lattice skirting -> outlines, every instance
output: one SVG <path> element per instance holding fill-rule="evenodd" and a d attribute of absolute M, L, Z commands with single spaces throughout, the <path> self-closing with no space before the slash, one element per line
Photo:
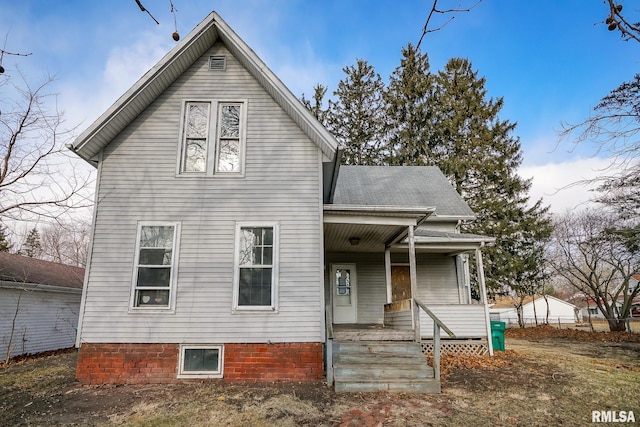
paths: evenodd
<path fill-rule="evenodd" d="M 488 346 L 486 341 L 468 340 L 441 340 L 441 354 L 458 355 L 462 354 L 465 355 L 483 355 L 488 354 Z M 433 355 L 434 349 L 433 341 L 422 341 L 421 344 L 422 350 L 425 355 Z"/>

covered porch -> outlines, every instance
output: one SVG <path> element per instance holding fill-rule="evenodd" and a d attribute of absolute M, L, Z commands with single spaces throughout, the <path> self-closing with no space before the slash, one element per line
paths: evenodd
<path fill-rule="evenodd" d="M 491 238 L 455 232 L 457 222 L 449 218 L 430 218 L 436 209 L 427 207 L 408 208 L 364 206 L 324 205 L 325 280 L 327 341 L 329 351 L 333 340 L 342 341 L 394 342 L 405 341 L 420 344 L 423 352 L 432 351 L 437 357 L 440 349 L 440 331 L 449 340 L 480 340 L 491 354 L 490 327 L 483 274 L 481 249 Z M 471 299 L 469 273 L 469 254 L 474 254 L 483 301 L 475 302 Z M 439 366 L 434 366 L 434 376 L 439 380 Z M 332 367 L 332 361 L 328 360 L 327 367 Z"/>

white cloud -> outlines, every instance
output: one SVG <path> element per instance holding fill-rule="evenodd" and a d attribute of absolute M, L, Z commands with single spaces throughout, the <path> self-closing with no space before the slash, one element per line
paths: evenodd
<path fill-rule="evenodd" d="M 524 178 L 533 178 L 530 194 L 532 202 L 542 198 L 545 205 L 551 205 L 551 211 L 555 213 L 561 213 L 569 209 L 579 209 L 588 206 L 594 195 L 592 190 L 596 185 L 580 184 L 581 181 L 589 180 L 606 174 L 608 167 L 611 163 L 611 159 L 593 158 L 578 158 L 562 162 L 552 163 L 536 166 L 523 166 L 518 173 Z"/>
<path fill-rule="evenodd" d="M 169 51 L 172 46 L 159 34 L 145 33 L 136 41 L 130 45 L 116 47 L 111 50 L 106 59 L 102 72 L 88 78 L 66 83 L 61 91 L 62 106 L 64 104 L 65 116 L 68 124 L 73 125 L 81 124 L 79 130 L 85 129 L 108 108 L 146 72 Z"/>

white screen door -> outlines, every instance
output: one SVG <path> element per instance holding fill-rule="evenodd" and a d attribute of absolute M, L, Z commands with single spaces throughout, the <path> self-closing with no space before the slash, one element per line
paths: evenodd
<path fill-rule="evenodd" d="M 353 323 L 357 323 L 357 280 L 355 264 L 334 264 L 331 268 L 331 272 L 333 315 L 333 322 L 337 324 Z"/>

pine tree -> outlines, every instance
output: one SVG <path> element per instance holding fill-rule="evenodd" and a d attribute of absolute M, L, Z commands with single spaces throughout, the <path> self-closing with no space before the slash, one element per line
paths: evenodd
<path fill-rule="evenodd" d="M 6 227 L 2 225 L 0 225 L 0 252 L 9 252 L 12 247 L 12 244 L 8 241 L 7 236 Z"/>
<path fill-rule="evenodd" d="M 38 230 L 34 227 L 28 234 L 22 249 L 21 252 L 23 255 L 34 258 L 38 258 L 42 251 L 42 247 L 40 237 Z"/>
<path fill-rule="evenodd" d="M 319 83 L 314 87 L 313 103 L 305 98 L 304 93 L 300 99 L 303 104 L 316 118 L 322 124 L 326 126 L 327 124 L 327 110 L 323 108 L 324 97 L 325 97 L 327 91 L 327 87 Z"/>
<path fill-rule="evenodd" d="M 515 124 L 499 118 L 499 113 L 503 105 L 503 99 L 488 99 L 484 78 L 479 78 L 467 59 L 453 58 L 435 78 L 435 89 L 432 100 L 434 119 L 434 125 L 430 148 L 427 154 L 430 160 L 440 168 L 477 215 L 477 220 L 463 226 L 464 231 L 496 237 L 496 244 L 485 249 L 485 271 L 488 288 L 494 292 L 513 291 L 529 293 L 545 279 L 546 273 L 544 266 L 544 242 L 549 239 L 552 229 L 547 207 L 539 200 L 530 207 L 528 193 L 532 182 L 518 176 L 517 169 L 523 160 L 519 139 L 513 135 Z"/>
<path fill-rule="evenodd" d="M 375 72 L 374 67 L 370 65 L 364 60 L 358 59 L 356 65 L 343 68 L 346 77 L 338 83 L 338 87 L 334 93 L 337 101 L 329 101 L 329 107 L 327 115 L 327 127 L 341 144 L 344 151 L 343 163 L 355 165 L 371 165 L 380 164 L 382 156 L 380 147 L 383 142 L 385 126 L 384 115 L 384 102 L 382 96 L 384 85 L 380 76 Z"/>
<path fill-rule="evenodd" d="M 432 129 L 430 100 L 433 87 L 433 80 L 427 55 L 423 54 L 410 43 L 407 47 L 402 49 L 402 57 L 400 66 L 396 68 L 390 77 L 388 87 L 384 94 L 387 107 L 387 117 L 389 122 L 390 132 L 387 148 L 389 155 L 387 163 L 391 165 L 424 165 L 427 160 L 426 152 Z"/>

